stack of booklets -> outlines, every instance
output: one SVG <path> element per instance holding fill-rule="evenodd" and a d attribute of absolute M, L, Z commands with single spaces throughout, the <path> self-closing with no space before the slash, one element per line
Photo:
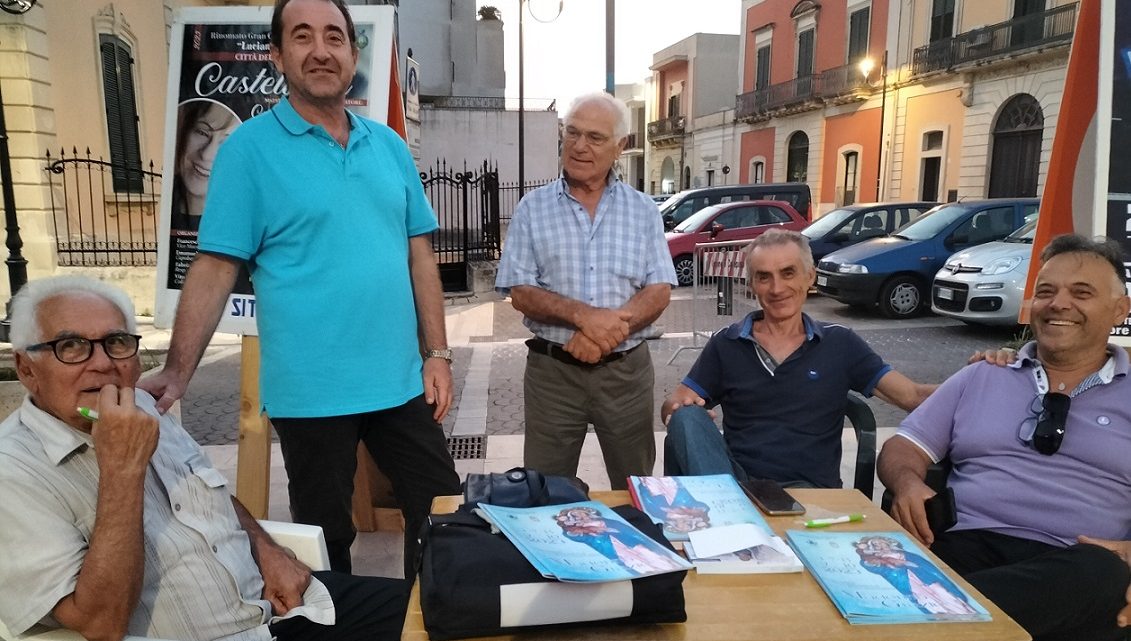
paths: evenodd
<path fill-rule="evenodd" d="M 905 534 L 894 532 L 818 532 L 790 530 L 787 534 L 791 544 L 843 616 L 852 624 L 874 624 L 989 621 L 991 617 L 983 607 L 951 579 Z"/>
<path fill-rule="evenodd" d="M 731 474 L 718 475 L 657 477 L 629 476 L 629 490 L 635 506 L 661 525 L 668 540 L 684 542 L 683 549 L 699 573 L 748 573 L 799 572 L 803 568 L 801 562 L 787 545 L 775 534 Z"/>
<path fill-rule="evenodd" d="M 688 570 L 692 567 L 687 561 L 634 527 L 605 505 L 595 501 L 527 508 L 511 508 L 480 503 L 479 509 L 484 517 L 497 527 L 519 550 L 544 577 L 568 582 L 600 582 L 629 580 L 645 576 Z"/>

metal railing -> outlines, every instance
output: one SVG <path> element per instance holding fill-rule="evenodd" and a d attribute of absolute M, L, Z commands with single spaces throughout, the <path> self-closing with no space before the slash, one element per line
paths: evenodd
<path fill-rule="evenodd" d="M 655 121 L 648 123 L 647 129 L 649 143 L 682 136 L 685 132 L 686 116 L 674 116 L 668 118 Z"/>
<path fill-rule="evenodd" d="M 736 118 L 741 119 L 762 115 L 778 109 L 782 109 L 815 100 L 820 98 L 821 75 L 804 75 L 782 83 L 774 84 L 759 90 L 738 95 L 736 99 Z"/>
<path fill-rule="evenodd" d="M 691 267 L 693 271 L 692 292 L 693 303 L 691 321 L 692 344 L 678 347 L 669 359 L 668 365 L 672 364 L 683 351 L 702 349 L 706 342 L 720 325 L 718 319 L 723 318 L 723 324 L 730 324 L 743 317 L 751 311 L 760 308 L 747 285 L 745 258 L 747 248 L 753 241 L 748 240 L 736 242 L 717 242 L 699 243 L 695 245 Z M 715 300 L 715 316 L 701 316 L 708 306 L 701 304 L 710 300 Z M 677 262 L 677 270 L 682 266 Z"/>
<path fill-rule="evenodd" d="M 506 99 L 502 97 L 476 96 L 429 96 L 421 105 L 432 108 L 482 110 L 502 110 L 506 108 Z"/>
<path fill-rule="evenodd" d="M 1033 48 L 1070 43 L 1073 37 L 1078 2 L 976 29 L 917 48 L 912 55 L 912 75 L 918 75 L 937 71 Z"/>
<path fill-rule="evenodd" d="M 862 72 L 858 63 L 851 63 L 842 66 L 826 70 L 820 74 L 820 80 L 819 93 L 820 97 L 827 99 L 850 94 L 862 89 L 871 88 Z"/>
<path fill-rule="evenodd" d="M 46 168 L 59 266 L 151 266 L 157 263 L 157 216 L 162 177 L 150 160 L 147 169 L 108 162 L 93 156 L 88 148 L 82 157 L 75 147 L 69 157 L 61 149 L 57 158 L 46 152 Z M 113 188 L 115 178 L 122 179 L 131 187 L 131 192 L 117 192 Z"/>

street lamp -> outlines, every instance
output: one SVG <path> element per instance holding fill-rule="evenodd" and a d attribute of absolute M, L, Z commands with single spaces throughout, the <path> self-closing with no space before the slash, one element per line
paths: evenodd
<path fill-rule="evenodd" d="M 880 69 L 882 91 L 881 96 L 881 105 L 879 135 L 877 150 L 877 173 L 875 198 L 877 202 L 881 201 L 882 167 L 882 151 L 884 140 L 884 133 L 886 102 L 886 78 L 887 52 L 885 49 L 882 59 Z M 874 61 L 870 58 L 865 58 L 859 62 L 859 68 L 865 80 L 867 80 L 871 72 L 875 67 Z"/>
<path fill-rule="evenodd" d="M 532 16 L 540 22 L 551 22 L 559 16 L 564 4 L 564 0 L 559 0 L 557 14 L 549 20 L 540 20 L 529 7 L 531 0 L 519 0 L 518 63 L 519 85 L 518 139 L 518 186 L 519 198 L 523 198 L 525 191 L 525 169 L 524 154 L 525 150 L 524 141 L 525 118 L 524 95 L 524 32 L 523 4 L 525 3 Z"/>

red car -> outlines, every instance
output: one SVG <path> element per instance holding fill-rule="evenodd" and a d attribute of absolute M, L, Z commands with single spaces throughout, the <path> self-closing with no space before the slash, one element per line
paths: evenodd
<path fill-rule="evenodd" d="M 770 229 L 778 227 L 796 231 L 804 229 L 809 223 L 791 206 L 783 201 L 754 200 L 727 203 L 705 207 L 689 217 L 665 235 L 674 264 L 679 286 L 692 285 L 694 277 L 694 250 L 696 244 L 712 242 L 738 242 L 751 240 Z"/>

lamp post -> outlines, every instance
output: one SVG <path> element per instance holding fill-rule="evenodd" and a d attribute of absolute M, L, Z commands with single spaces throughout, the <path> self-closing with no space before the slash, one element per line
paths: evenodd
<path fill-rule="evenodd" d="M 5 243 L 10 253 L 5 262 L 7 266 L 10 294 L 13 295 L 27 283 L 27 261 L 21 254 L 22 245 L 14 197 L 13 180 L 2 92 L 0 88 L 0 178 L 4 203 L 4 215 L 6 235 Z M 0 0 L 0 9 L 8 13 L 18 15 L 26 12 L 34 6 L 36 0 Z M 10 334 L 10 312 L 11 298 L 5 306 L 5 317 L 0 323 L 0 341 L 8 342 Z"/>
<path fill-rule="evenodd" d="M 524 30 L 523 5 L 526 4 L 528 11 L 531 0 L 519 0 L 518 63 L 519 87 L 518 136 L 518 166 L 519 198 L 521 199 L 525 192 L 525 165 L 524 161 L 525 149 L 524 142 L 525 138 L 524 73 Z M 531 11 L 531 15 L 540 22 L 553 22 L 561 12 L 564 4 L 564 0 L 559 0 L 557 14 L 551 20 L 541 20 Z"/>
<path fill-rule="evenodd" d="M 877 202 L 882 200 L 881 192 L 882 180 L 882 152 L 884 140 L 884 132 L 886 105 L 886 70 L 888 53 L 885 49 L 880 66 L 881 86 L 881 104 L 879 134 L 876 163 L 877 172 L 875 198 Z M 858 64 L 866 82 L 875 65 L 874 61 L 870 58 L 865 58 Z"/>

